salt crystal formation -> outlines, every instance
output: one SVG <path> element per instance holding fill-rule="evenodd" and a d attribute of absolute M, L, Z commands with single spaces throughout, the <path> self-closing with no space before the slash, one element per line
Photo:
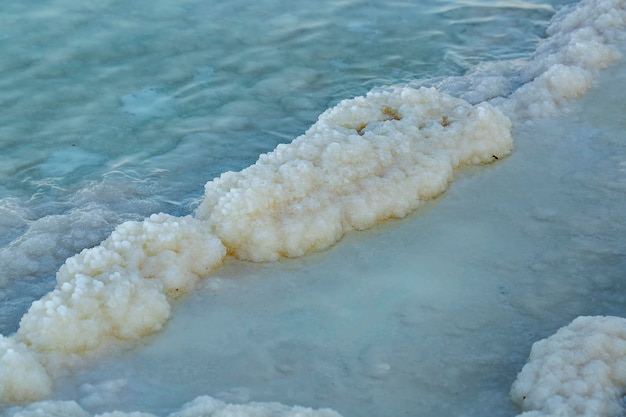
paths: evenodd
<path fill-rule="evenodd" d="M 488 103 L 474 106 L 431 89 L 403 88 L 370 93 L 366 96 L 344 101 L 321 115 L 318 121 L 303 135 L 286 145 L 280 145 L 273 151 L 260 157 L 257 163 L 239 172 L 228 172 L 206 185 L 205 199 L 196 212 L 196 216 L 211 223 L 213 231 L 237 258 L 256 261 L 273 261 L 282 256 L 300 256 L 312 250 L 327 248 L 349 231 L 366 229 L 386 219 L 403 217 L 415 210 L 423 201 L 431 199 L 442 193 L 453 178 L 455 169 L 461 166 L 492 162 L 510 153 L 513 147 L 509 120 Z"/>
<path fill-rule="evenodd" d="M 579 317 L 567 326 L 562 328 L 555 334 L 534 344 L 528 362 L 519 374 L 511 390 L 512 399 L 525 411 L 520 417 L 568 416 L 610 417 L 624 414 L 623 398 L 626 388 L 626 318 L 596 316 L 594 317 Z"/>

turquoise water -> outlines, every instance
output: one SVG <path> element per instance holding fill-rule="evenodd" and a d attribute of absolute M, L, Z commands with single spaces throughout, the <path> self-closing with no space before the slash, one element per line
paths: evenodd
<path fill-rule="evenodd" d="M 53 275 L 65 258 L 104 239 L 117 223 L 161 211 L 176 214 L 190 214 L 206 181 L 226 171 L 242 169 L 255 161 L 258 155 L 303 133 L 323 110 L 343 99 L 359 95 L 379 86 L 460 75 L 479 62 L 522 59 L 531 55 L 558 3 L 506 2 L 384 2 L 366 1 L 295 3 L 286 8 L 282 2 L 176 2 L 131 3 L 99 2 L 82 5 L 71 1 L 15 3 L 3 11 L 2 107 L 0 145 L 0 207 L 6 220 L 0 223 L 4 277 L 0 278 L 0 285 L 17 284 L 25 279 L 48 282 L 7 296 L 13 305 L 17 296 L 27 298 L 0 314 L 9 316 L 0 327 L 4 333 L 12 331 L 29 303 L 51 288 Z M 68 237 L 67 229 L 78 229 Z"/>
<path fill-rule="evenodd" d="M 148 6 L 141 3 L 96 2 L 85 5 L 61 1 L 46 3 L 19 2 L 3 11 L 3 111 L 2 120 L 2 197 L 27 199 L 52 194 L 61 199 L 88 180 L 102 180 L 102 176 L 126 175 L 137 182 L 159 175 L 159 197 L 183 204 L 207 179 L 229 169 L 241 169 L 255 160 L 257 155 L 302 133 L 328 106 L 376 87 L 419 79 L 461 74 L 477 62 L 529 57 L 558 3 L 496 2 L 384 2 L 366 1 L 295 3 L 286 8 L 281 2 L 230 2 L 226 4 L 207 2 L 154 2 Z M 198 184 L 185 186 L 176 169 L 186 171 L 190 166 L 180 161 L 184 154 L 197 170 Z M 189 150 L 176 150 L 186 145 L 203 154 L 193 158 Z"/>
<path fill-rule="evenodd" d="M 334 409 L 346 416 L 417 415 L 514 415 L 507 393 L 534 340 L 544 337 L 579 314 L 623 314 L 623 179 L 623 105 L 611 86 L 623 84 L 623 65 L 607 71 L 594 90 L 562 117 L 515 127 L 516 152 L 502 164 L 465 171 L 446 194 L 407 219 L 349 236 L 334 248 L 304 258 L 269 264 L 250 264 L 232 260 L 178 305 L 168 328 L 127 352 L 117 352 L 66 374 L 59 380 L 52 398 L 77 401 L 90 412 L 142 410 L 164 416 L 198 395 L 209 394 L 229 402 L 270 401 Z M 54 274 L 66 258 L 105 239 L 117 224 L 161 211 L 177 215 L 190 214 L 202 196 L 204 183 L 225 171 L 244 169 L 264 153 L 304 132 L 327 107 L 382 86 L 409 83 L 439 85 L 489 62 L 513 68 L 531 57 L 555 10 L 571 2 L 323 1 L 311 2 L 152 2 L 22 2 L 3 7 L 1 47 L 0 210 L 1 334 L 12 334 L 30 303 L 54 287 Z"/>

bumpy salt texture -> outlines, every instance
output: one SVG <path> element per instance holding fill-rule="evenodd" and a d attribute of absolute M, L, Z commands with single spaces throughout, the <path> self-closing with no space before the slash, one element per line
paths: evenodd
<path fill-rule="evenodd" d="M 513 399 L 525 412 L 520 416 L 529 417 L 552 416 L 579 416 L 610 417 L 624 414 L 623 400 L 626 388 L 626 319 L 615 317 L 592 316 L 594 317 L 579 317 L 553 335 L 534 344 L 528 362 L 519 374 L 512 388 L 511 394 Z"/>
<path fill-rule="evenodd" d="M 299 256 L 309 251 L 326 247 L 337 241 L 349 230 L 367 228 L 390 217 L 402 217 L 415 210 L 422 200 L 433 198 L 444 191 L 453 177 L 454 169 L 462 165 L 493 162 L 512 150 L 509 120 L 488 103 L 474 106 L 431 89 L 404 88 L 374 93 L 343 102 L 323 114 L 307 133 L 288 145 L 279 145 L 275 151 L 261 156 L 256 164 L 239 173 L 227 173 L 206 185 L 206 199 L 197 210 L 197 218 L 154 215 L 142 222 L 124 222 L 102 243 L 67 260 L 57 273 L 57 288 L 33 304 L 21 321 L 15 340 L 29 347 L 49 369 L 67 362 L 58 354 L 73 354 L 102 350 L 119 340 L 134 341 L 161 329 L 170 316 L 169 297 L 187 292 L 195 283 L 222 262 L 227 250 L 243 259 L 274 260 L 281 256 Z M 31 400 L 44 397 L 50 392 L 48 385 L 37 391 L 36 384 L 27 396 L 5 392 L 0 399 L 4 402 Z"/>
<path fill-rule="evenodd" d="M 94 248 L 87 249 L 66 261 L 57 274 L 57 285 L 55 289 L 33 304 L 21 321 L 19 330 L 14 337 L 1 339 L 0 354 L 3 366 L 0 372 L 0 402 L 23 402 L 46 397 L 51 392 L 51 380 L 43 366 L 52 367 L 46 354 L 55 354 L 54 364 L 71 362 L 71 356 L 58 358 L 58 354 L 70 354 L 102 349 L 118 340 L 133 341 L 160 329 L 170 316 L 170 299 L 190 290 L 196 281 L 207 274 L 221 263 L 226 251 L 220 241 L 211 235 L 207 224 L 188 216 L 180 218 L 159 213 L 141 222 L 127 222 L 117 227 L 110 237 Z"/>
<path fill-rule="evenodd" d="M 598 71 L 606 69 L 611 62 L 622 57 L 614 43 L 623 38 L 623 28 L 626 23 L 626 3 L 622 0 L 583 0 L 573 8 L 564 8 L 553 18 L 547 30 L 548 37 L 539 44 L 533 58 L 522 68 L 521 75 L 522 86 L 503 102 L 495 99 L 502 111 L 514 120 L 529 120 L 554 115 L 564 107 L 568 100 L 578 98 L 592 87 Z"/>
<path fill-rule="evenodd" d="M 271 261 L 283 256 L 300 256 L 310 251 L 325 248 L 336 242 L 348 231 L 366 229 L 386 219 L 402 217 L 415 210 L 422 201 L 434 198 L 445 190 L 458 166 L 491 162 L 510 153 L 513 147 L 509 120 L 493 107 L 485 103 L 474 106 L 431 89 L 398 88 L 389 91 L 371 92 L 366 96 L 344 101 L 321 115 L 318 120 L 305 134 L 265 155 L 261 155 L 257 163 L 239 172 L 229 172 L 206 184 L 205 199 L 196 211 L 196 216 L 211 223 L 214 232 L 237 258 L 256 261 Z"/>
<path fill-rule="evenodd" d="M 24 344 L 17 342 L 12 338 L 7 338 L 0 335 L 0 400 L 5 401 L 9 400 L 19 402 L 31 400 L 33 398 L 40 398 L 50 395 L 52 388 L 52 381 L 45 369 L 40 363 L 36 354 L 29 350 Z"/>
<path fill-rule="evenodd" d="M 79 254 L 67 260 L 57 273 L 57 288 L 32 304 L 27 314 L 22 318 L 16 338 L 41 352 L 56 351 L 74 353 L 99 348 L 107 338 L 135 340 L 160 329 L 171 313 L 167 295 L 174 296 L 187 292 L 199 278 L 204 276 L 221 263 L 226 250 L 217 238 L 212 237 L 206 224 L 190 217 L 179 218 L 161 214 L 152 216 L 142 222 L 126 222 L 116 228 L 109 238 L 96 247 L 84 250 Z"/>

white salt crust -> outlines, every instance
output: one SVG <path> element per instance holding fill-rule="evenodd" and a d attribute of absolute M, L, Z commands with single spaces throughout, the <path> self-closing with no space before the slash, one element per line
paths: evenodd
<path fill-rule="evenodd" d="M 174 296 L 188 292 L 196 281 L 220 265 L 225 254 L 225 249 L 221 242 L 210 234 L 208 224 L 189 217 L 176 217 L 160 213 L 140 222 L 127 222 L 117 227 L 110 237 L 94 248 L 87 249 L 67 260 L 57 273 L 57 288 L 34 303 L 22 320 L 15 338 L 40 352 L 51 351 L 73 353 L 96 349 L 109 339 L 137 340 L 146 335 L 160 329 L 170 316 L 170 306 L 167 295 Z"/>
<path fill-rule="evenodd" d="M 513 401 L 526 411 L 519 416 L 526 417 L 566 416 L 571 417 L 611 417 L 625 414 L 626 410 L 623 400 L 626 392 L 626 319 L 615 317 L 594 316 L 592 317 L 579 317 L 570 324 L 546 339 L 537 342 L 533 345 L 528 363 L 524 366 L 512 387 L 511 394 Z"/>
<path fill-rule="evenodd" d="M 599 71 L 606 69 L 611 62 L 622 57 L 615 44 L 624 38 L 623 28 L 626 24 L 626 0 L 583 0 L 574 7 L 564 8 L 555 15 L 547 30 L 548 37 L 540 42 L 533 57 L 521 70 L 521 80 L 523 85 L 504 101 L 497 99 L 493 102 L 508 116 L 513 120 L 525 121 L 554 115 L 560 111 L 569 100 L 580 97 L 591 88 Z"/>
<path fill-rule="evenodd" d="M 403 217 L 416 209 L 422 201 L 433 198 L 445 191 L 458 166 L 491 162 L 510 153 L 513 147 L 509 120 L 493 107 L 485 103 L 474 106 L 431 89 L 398 88 L 344 101 L 323 113 L 309 130 L 289 144 L 281 144 L 274 151 L 260 156 L 255 164 L 239 172 L 229 172 L 206 184 L 204 200 L 196 212 L 196 216 L 211 223 L 213 231 L 236 257 L 256 261 L 273 261 L 282 256 L 294 257 L 332 245 L 349 231 L 366 229 L 386 219 Z"/>
<path fill-rule="evenodd" d="M 488 101 L 497 107 L 515 123 L 553 116 L 566 108 L 569 101 L 581 96 L 592 87 L 599 72 L 607 68 L 610 63 L 622 57 L 617 45 L 624 37 L 624 27 L 626 23 L 626 2 L 622 0 L 584 0 L 573 6 L 563 8 L 554 16 L 546 31 L 548 36 L 539 43 L 533 57 L 527 62 L 489 62 L 460 77 L 450 77 L 438 83 L 438 88 L 473 103 Z"/>
<path fill-rule="evenodd" d="M 167 417 L 293 417 L 342 417 L 336 411 L 329 409 L 315 409 L 297 406 L 290 407 L 279 403 L 261 403 L 255 402 L 244 404 L 228 404 L 208 396 L 201 396 L 186 404 L 178 411 L 171 413 Z M 74 401 L 48 401 L 46 402 L 34 403 L 24 407 L 16 407 L 9 410 L 5 417 L 35 417 L 52 416 L 75 417 L 157 417 L 151 413 L 135 412 L 126 413 L 118 411 L 108 412 L 94 416 L 83 409 Z"/>
<path fill-rule="evenodd" d="M 41 398 L 50 395 L 52 391 L 52 381 L 45 369 L 41 364 L 36 354 L 30 350 L 23 344 L 18 342 L 12 338 L 8 338 L 0 335 L 0 399 L 4 401 L 23 401 L 35 398 Z"/>

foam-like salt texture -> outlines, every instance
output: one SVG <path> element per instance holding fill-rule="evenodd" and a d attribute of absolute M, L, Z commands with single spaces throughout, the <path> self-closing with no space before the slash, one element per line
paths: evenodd
<path fill-rule="evenodd" d="M 237 258 L 256 261 L 271 261 L 283 256 L 300 256 L 310 251 L 325 248 L 336 242 L 348 231 L 366 229 L 386 219 L 403 217 L 416 209 L 422 201 L 433 198 L 445 191 L 458 166 L 491 162 L 510 153 L 513 147 L 508 118 L 487 103 L 474 106 L 431 89 L 396 88 L 389 91 L 371 92 L 366 96 L 343 101 L 322 114 L 310 129 L 291 143 L 279 145 L 273 152 L 262 155 L 255 164 L 239 172 L 229 172 L 206 184 L 205 199 L 196 211 L 196 216 L 211 223 L 214 232 Z"/>
<path fill-rule="evenodd" d="M 626 24 L 626 6 L 623 0 L 584 0 L 575 5 L 561 9 L 552 19 L 546 31 L 548 36 L 539 43 L 533 57 L 527 62 L 489 62 L 460 77 L 449 77 L 437 84 L 439 89 L 473 103 L 488 101 L 500 109 L 514 122 L 522 122 L 555 115 L 566 107 L 569 101 L 581 96 L 592 87 L 599 71 L 606 69 L 611 62 L 622 57 L 616 45 L 624 36 L 623 28 Z"/>
<path fill-rule="evenodd" d="M 512 388 L 511 394 L 513 399 L 525 412 L 520 416 L 529 417 L 552 416 L 580 416 L 609 417 L 624 414 L 623 400 L 626 384 L 626 319 L 615 317 L 594 316 L 592 317 L 579 317 L 567 326 L 559 329 L 557 333 L 533 345 L 528 362 L 519 374 Z"/>
<path fill-rule="evenodd" d="M 52 351 L 72 353 L 95 349 L 108 338 L 135 340 L 160 329 L 171 313 L 167 296 L 182 294 L 188 291 L 200 277 L 205 276 L 221 262 L 226 250 L 217 238 L 212 237 L 206 224 L 190 217 L 179 218 L 159 213 L 141 222 L 127 222 L 117 227 L 110 237 L 94 248 L 84 250 L 79 254 L 67 260 L 57 273 L 57 288 L 32 304 L 27 314 L 22 318 L 16 338 L 41 352 Z"/>
<path fill-rule="evenodd" d="M 40 363 L 36 354 L 31 351 L 23 344 L 16 341 L 12 338 L 7 338 L 0 335 L 0 400 L 7 401 L 21 402 L 48 396 L 52 391 L 52 381 L 44 368 Z"/>
<path fill-rule="evenodd" d="M 51 391 L 51 381 L 44 368 L 47 364 L 46 354 L 71 354 L 102 349 L 116 340 L 134 341 L 161 328 L 170 316 L 169 298 L 188 292 L 198 279 L 205 276 L 222 262 L 226 250 L 219 240 L 211 235 L 208 225 L 189 216 L 180 218 L 158 213 L 141 222 L 129 221 L 117 227 L 110 237 L 94 248 L 86 249 L 66 261 L 57 274 L 57 285 L 55 289 L 33 304 L 21 320 L 18 332 L 11 338 L 3 338 L 1 347 L 3 366 L 0 376 L 0 402 L 22 402 L 46 397 Z M 23 388 L 24 381 L 28 381 L 27 388 Z"/>
<path fill-rule="evenodd" d="M 342 417 L 336 411 L 329 409 L 315 409 L 297 406 L 290 407 L 276 402 L 266 403 L 255 402 L 244 404 L 228 404 L 208 396 L 201 396 L 182 406 L 180 410 L 169 414 L 168 417 L 239 417 L 243 416 L 250 417 Z M 80 407 L 75 401 L 49 401 L 40 403 L 34 403 L 25 407 L 16 407 L 8 411 L 6 417 L 34 417 L 56 415 L 68 417 L 88 417 L 92 415 Z M 95 417 L 157 417 L 150 413 L 114 411 L 96 415 Z"/>
<path fill-rule="evenodd" d="M 567 101 L 579 97 L 591 88 L 598 71 L 606 69 L 611 62 L 622 57 L 614 43 L 624 37 L 623 28 L 626 24 L 626 3 L 622 0 L 583 0 L 573 8 L 564 8 L 553 18 L 547 30 L 548 37 L 539 44 L 533 58 L 522 68 L 521 75 L 522 85 L 508 98 L 498 105 L 506 115 L 515 120 L 529 120 L 554 115 L 561 109 Z"/>
<path fill-rule="evenodd" d="M 509 120 L 489 104 L 472 105 L 430 89 L 405 88 L 378 92 L 343 102 L 323 114 L 307 133 L 288 145 L 279 145 L 274 152 L 261 156 L 256 164 L 239 173 L 228 173 L 206 185 L 206 198 L 197 211 L 197 219 L 190 216 L 179 218 L 159 213 L 141 222 L 131 221 L 122 224 L 101 244 L 69 258 L 58 271 L 56 288 L 32 305 L 21 321 L 14 339 L 30 349 L 34 359 L 54 373 L 57 367 L 71 362 L 71 355 L 102 350 L 119 340 L 134 341 L 161 329 L 170 316 L 169 297 L 188 292 L 196 281 L 220 264 L 227 250 L 244 259 L 274 260 L 281 256 L 296 256 L 331 245 L 349 230 L 367 228 L 390 217 L 402 217 L 415 210 L 422 200 L 433 198 L 445 190 L 456 168 L 462 165 L 492 162 L 509 153 L 512 147 Z M 0 401 L 11 402 L 39 399 L 48 395 L 50 388 L 33 383 L 31 392 L 26 395 L 3 392 Z"/>

